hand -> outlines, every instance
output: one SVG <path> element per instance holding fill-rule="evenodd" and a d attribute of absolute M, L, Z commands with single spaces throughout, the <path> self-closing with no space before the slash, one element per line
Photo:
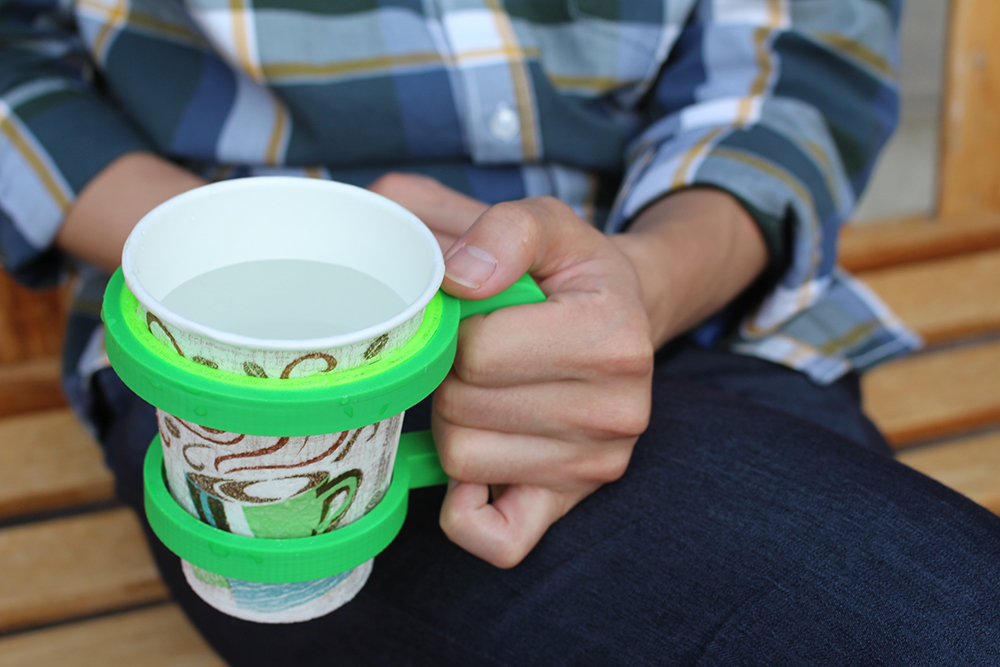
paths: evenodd
<path fill-rule="evenodd" d="M 545 303 L 508 308 L 462 322 L 454 368 L 435 394 L 432 424 L 443 468 L 453 480 L 442 507 L 441 526 L 452 542 L 495 565 L 508 568 L 521 561 L 553 523 L 603 484 L 618 479 L 627 467 L 634 444 L 648 424 L 653 350 L 637 277 L 628 259 L 604 236 L 555 199 L 544 198 L 497 205 L 486 211 L 446 255 L 445 291 L 462 298 L 479 299 L 494 295 L 529 271 L 549 297 Z"/>
<path fill-rule="evenodd" d="M 635 442 L 648 423 L 652 351 L 637 280 L 628 260 L 603 236 L 555 199 L 535 199 L 491 208 L 426 177 L 388 173 L 369 188 L 403 205 L 426 223 L 447 253 L 445 290 L 461 298 L 482 299 L 502 291 L 529 269 L 549 297 L 545 303 L 508 309 L 466 320 L 460 327 L 456 365 L 435 395 L 433 426 L 442 465 L 453 481 L 442 507 L 441 526 L 450 539 L 472 553 L 502 568 L 518 564 L 556 520 L 604 483 L 622 476 Z"/>
<path fill-rule="evenodd" d="M 418 214 L 435 232 L 447 252 L 445 289 L 458 297 L 474 299 L 492 297 L 529 269 L 549 298 L 544 304 L 514 307 L 466 320 L 461 326 L 455 367 L 436 394 L 433 424 L 443 467 L 454 480 L 440 513 L 443 530 L 458 545 L 500 567 L 518 564 L 552 524 L 593 491 L 624 473 L 636 440 L 649 421 L 652 350 L 726 305 L 756 279 L 768 264 L 767 247 L 754 221 L 733 197 L 714 189 L 688 189 L 651 204 L 632 224 L 629 233 L 607 238 L 576 217 L 567 206 L 546 197 L 490 208 L 427 178 L 395 174 L 381 179 L 372 187 Z"/>

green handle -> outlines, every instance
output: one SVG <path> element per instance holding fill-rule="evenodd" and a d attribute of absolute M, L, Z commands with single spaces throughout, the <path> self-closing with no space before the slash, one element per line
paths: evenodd
<path fill-rule="evenodd" d="M 431 431 L 418 431 L 401 434 L 395 465 L 397 466 L 404 461 L 409 470 L 409 489 L 421 488 L 448 483 L 448 476 L 442 469 Z"/>
<path fill-rule="evenodd" d="M 499 309 L 510 306 L 536 303 L 545 301 L 545 295 L 530 275 L 525 274 L 504 291 L 492 297 L 480 300 L 459 300 L 460 308 L 460 318 L 464 319 L 477 314 L 487 314 Z"/>

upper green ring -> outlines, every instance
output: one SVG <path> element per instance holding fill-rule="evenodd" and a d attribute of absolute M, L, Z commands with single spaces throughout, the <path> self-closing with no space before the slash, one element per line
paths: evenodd
<path fill-rule="evenodd" d="M 127 290 L 120 269 L 113 276 L 105 293 L 102 312 L 105 326 L 107 352 L 114 369 L 125 384 L 141 398 L 168 413 L 212 429 L 266 436 L 300 436 L 339 432 L 375 423 L 408 409 L 432 393 L 447 374 L 454 360 L 461 307 L 458 300 L 440 291 L 428 305 L 422 325 L 411 341 L 363 372 L 293 379 L 271 379 L 237 376 L 200 365 L 173 352 L 152 336 L 135 315 L 135 297 Z"/>

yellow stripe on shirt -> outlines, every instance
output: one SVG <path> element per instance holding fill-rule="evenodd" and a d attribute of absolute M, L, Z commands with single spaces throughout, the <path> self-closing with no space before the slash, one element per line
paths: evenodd
<path fill-rule="evenodd" d="M 0 130 L 14 146 L 17 151 L 33 170 L 46 190 L 62 211 L 66 212 L 70 208 L 72 195 L 64 189 L 48 166 L 47 161 L 34 147 L 28 137 L 28 133 L 20 124 L 6 104 L 0 104 Z"/>

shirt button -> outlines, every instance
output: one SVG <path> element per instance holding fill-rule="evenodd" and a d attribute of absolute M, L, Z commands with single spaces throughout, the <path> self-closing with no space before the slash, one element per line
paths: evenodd
<path fill-rule="evenodd" d="M 507 143 L 515 139 L 518 135 L 520 131 L 520 121 L 517 113 L 506 102 L 499 102 L 489 120 L 488 127 L 490 134 L 499 141 Z"/>

